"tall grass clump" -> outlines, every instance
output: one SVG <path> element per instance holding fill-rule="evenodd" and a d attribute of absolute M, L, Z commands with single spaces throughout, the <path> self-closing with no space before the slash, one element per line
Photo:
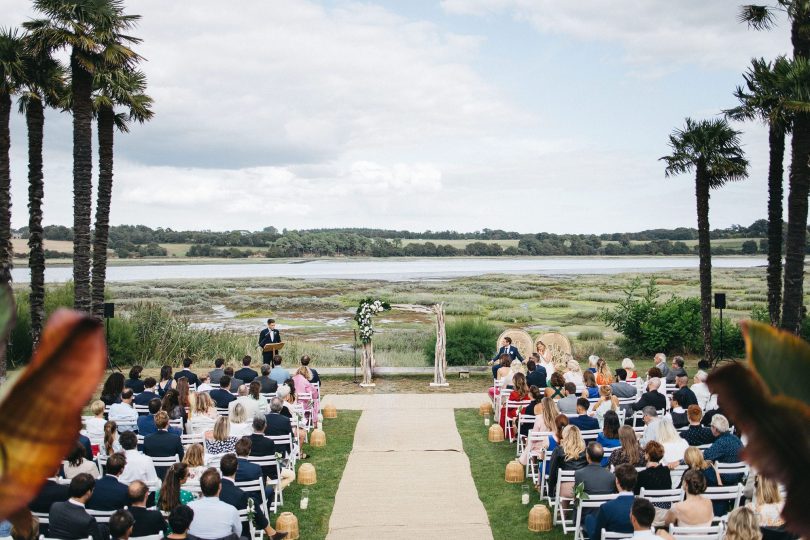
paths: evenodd
<path fill-rule="evenodd" d="M 446 357 L 448 365 L 456 366 L 481 365 L 480 355 L 483 354 L 484 364 L 495 347 L 500 331 L 496 326 L 480 318 L 460 318 L 448 322 L 446 326 Z M 433 335 L 424 347 L 424 356 L 428 364 L 434 363 L 436 339 Z"/>
<path fill-rule="evenodd" d="M 595 330 L 584 330 L 579 332 L 578 339 L 581 341 L 599 341 L 604 339 L 603 332 Z"/>

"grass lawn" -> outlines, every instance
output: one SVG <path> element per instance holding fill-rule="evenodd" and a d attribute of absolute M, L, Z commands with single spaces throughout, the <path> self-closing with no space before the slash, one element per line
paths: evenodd
<path fill-rule="evenodd" d="M 548 533 L 533 533 L 528 530 L 528 514 L 532 506 L 540 502 L 539 495 L 532 488 L 528 507 L 521 504 L 522 484 L 506 484 L 504 477 L 506 464 L 515 458 L 515 446 L 507 442 L 490 443 L 487 438 L 487 430 L 477 410 L 467 409 L 455 410 L 456 425 L 462 439 L 464 450 L 469 458 L 473 477 L 480 499 L 486 509 L 495 540 L 516 540 L 542 537 L 549 540 L 561 540 L 566 537 L 559 526 Z"/>
<path fill-rule="evenodd" d="M 317 473 L 317 483 L 310 486 L 303 486 L 294 481 L 284 492 L 284 504 L 280 511 L 294 513 L 298 519 L 301 538 L 309 540 L 324 539 L 327 534 L 330 517 L 334 506 L 335 496 L 353 444 L 355 429 L 362 411 L 346 411 L 340 410 L 336 419 L 324 419 L 324 428 L 327 438 L 327 446 L 320 448 L 305 446 L 304 451 L 310 455 L 309 459 L 301 463 L 310 463 L 314 465 Z M 300 510 L 300 498 L 303 487 L 309 490 L 310 504 L 307 510 Z M 273 516 L 271 521 L 274 526 L 277 516 Z"/>

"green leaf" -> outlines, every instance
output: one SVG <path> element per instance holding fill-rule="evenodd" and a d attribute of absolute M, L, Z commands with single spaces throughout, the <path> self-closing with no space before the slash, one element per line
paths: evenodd
<path fill-rule="evenodd" d="M 786 396 L 803 402 L 810 405 L 810 344 L 794 334 L 778 329 L 766 324 L 746 320 L 742 325 L 746 340 L 747 355 L 752 368 L 758 373 L 773 396 Z"/>

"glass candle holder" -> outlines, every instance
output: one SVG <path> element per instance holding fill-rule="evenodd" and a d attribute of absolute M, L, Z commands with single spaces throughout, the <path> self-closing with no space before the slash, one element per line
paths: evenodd
<path fill-rule="evenodd" d="M 523 483 L 522 487 L 521 498 L 521 503 L 524 505 L 528 505 L 530 501 L 530 489 L 528 485 Z"/>
<path fill-rule="evenodd" d="M 309 505 L 310 498 L 309 489 L 305 488 L 301 490 L 300 507 L 301 510 L 307 510 Z"/>
<path fill-rule="evenodd" d="M 490 424 L 490 420 L 489 416 L 485 416 L 484 420 L 484 424 L 485 426 L 489 426 Z"/>

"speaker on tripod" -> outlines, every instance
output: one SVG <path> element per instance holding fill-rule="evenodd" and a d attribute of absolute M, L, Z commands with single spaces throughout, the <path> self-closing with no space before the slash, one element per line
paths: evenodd
<path fill-rule="evenodd" d="M 726 293 L 715 293 L 714 300 L 715 308 L 719 310 L 720 330 L 719 355 L 715 358 L 714 365 L 716 367 L 719 360 L 722 360 L 723 356 L 724 331 L 723 320 L 723 311 L 726 307 Z"/>

